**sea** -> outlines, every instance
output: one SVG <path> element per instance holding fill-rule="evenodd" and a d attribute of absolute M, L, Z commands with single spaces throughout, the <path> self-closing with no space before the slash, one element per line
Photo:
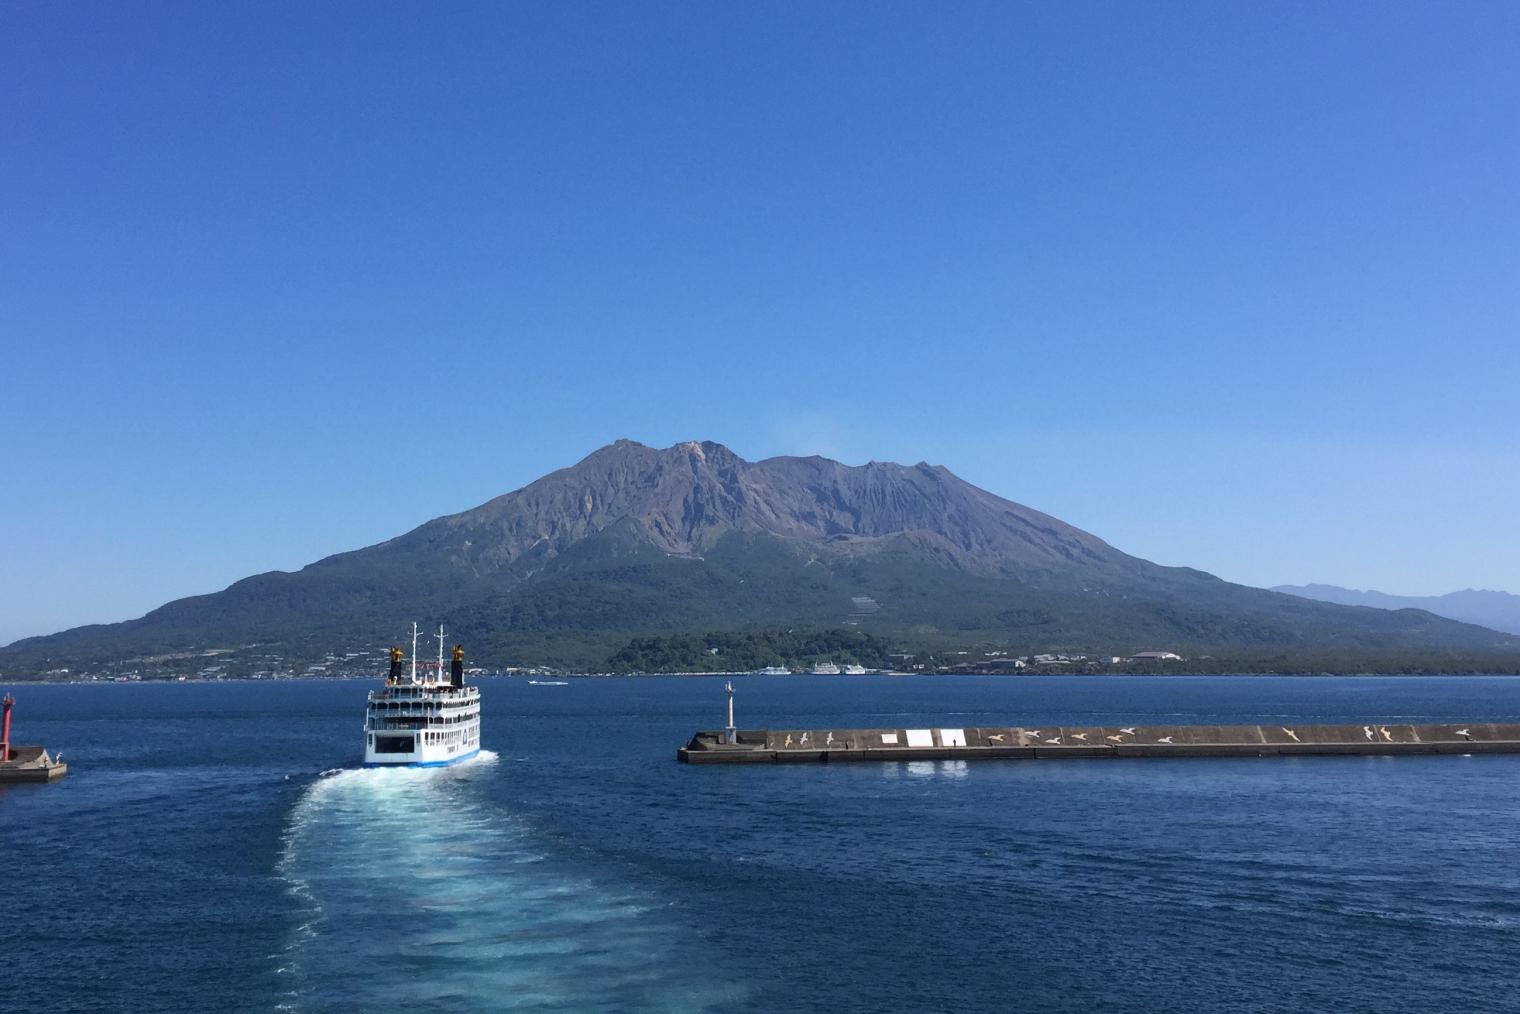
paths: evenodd
<path fill-rule="evenodd" d="M 63 752 L 71 773 L 48 786 L 0 787 L 0 1011 L 1142 1011 L 1520 1011 L 1520 756 L 925 762 L 713 767 L 679 765 L 675 751 L 695 730 L 721 727 L 725 702 L 721 677 L 574 678 L 557 687 L 508 678 L 482 680 L 484 751 L 479 760 L 443 771 L 359 768 L 365 693 L 377 680 L 14 686 L 17 740 Z M 794 677 L 734 677 L 738 725 L 749 728 L 975 725 L 1520 721 L 1520 679 L 1501 677 Z"/>

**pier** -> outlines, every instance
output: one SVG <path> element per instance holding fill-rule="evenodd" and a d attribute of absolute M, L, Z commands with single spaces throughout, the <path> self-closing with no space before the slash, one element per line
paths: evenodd
<path fill-rule="evenodd" d="M 1037 760 L 1087 758 L 1267 757 L 1286 756 L 1520 753 L 1520 724 L 1472 723 L 1451 724 L 1378 724 L 1077 726 L 860 729 L 750 730 L 699 731 L 677 754 L 679 761 L 696 764 L 840 762 L 964 759 Z"/>
<path fill-rule="evenodd" d="M 50 756 L 42 746 L 12 746 L 10 738 L 11 718 L 14 701 L 8 693 L 0 702 L 0 749 L 0 784 L 48 782 L 67 774 L 67 765 L 58 757 Z"/>

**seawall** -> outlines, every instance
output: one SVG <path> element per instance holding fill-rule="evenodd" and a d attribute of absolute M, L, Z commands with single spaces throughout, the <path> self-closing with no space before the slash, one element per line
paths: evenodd
<path fill-rule="evenodd" d="M 731 745 L 720 731 L 700 731 L 676 753 L 682 762 L 704 764 L 927 760 L 931 759 L 1023 759 L 1179 757 L 1520 753 L 1520 724 L 1471 723 L 1462 724 L 1208 725 L 1125 727 L 1075 726 L 875 729 L 739 730 Z"/>

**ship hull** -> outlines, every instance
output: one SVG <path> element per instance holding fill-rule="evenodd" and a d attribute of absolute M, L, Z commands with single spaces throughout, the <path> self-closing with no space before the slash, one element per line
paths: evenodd
<path fill-rule="evenodd" d="M 363 766 L 367 768 L 438 768 L 455 766 L 477 757 L 481 751 L 478 747 L 467 752 L 451 758 L 445 759 L 428 760 L 366 761 Z"/>

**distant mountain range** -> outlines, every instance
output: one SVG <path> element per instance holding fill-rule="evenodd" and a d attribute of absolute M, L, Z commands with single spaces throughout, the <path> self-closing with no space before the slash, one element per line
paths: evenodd
<path fill-rule="evenodd" d="M 1271 590 L 1324 602 L 1384 609 L 1422 609 L 1437 615 L 1513 634 L 1520 635 L 1520 595 L 1499 591 L 1468 589 L 1437 596 L 1398 596 L 1370 590 L 1363 591 L 1322 584 L 1310 584 L 1302 586 L 1277 586 Z"/>
<path fill-rule="evenodd" d="M 271 572 L 240 580 L 223 591 L 174 601 L 134 620 L 21 640 L 0 651 L 0 675 L 133 661 L 145 669 L 184 670 L 212 658 L 235 669 L 298 662 L 340 656 L 396 643 L 413 620 L 445 624 L 487 666 L 544 664 L 595 668 L 634 636 L 801 627 L 851 627 L 906 646 L 982 647 L 995 652 L 1089 651 L 1124 655 L 1147 649 L 1255 655 L 1310 652 L 1333 655 L 1395 651 L 1520 652 L 1520 639 L 1419 611 L 1356 608 L 1232 584 L 1197 570 L 1150 564 L 1053 517 L 978 489 L 939 466 L 874 462 L 854 468 L 820 457 L 777 457 L 751 463 L 712 441 L 656 449 L 623 439 L 518 490 L 368 548 L 327 557 L 296 572 Z"/>

